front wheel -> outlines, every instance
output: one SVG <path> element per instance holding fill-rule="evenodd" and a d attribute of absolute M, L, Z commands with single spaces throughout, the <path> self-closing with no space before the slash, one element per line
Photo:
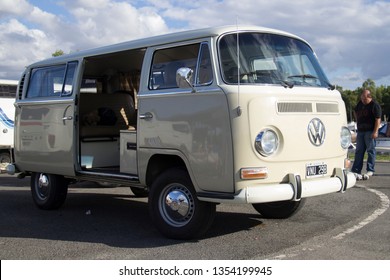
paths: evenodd
<path fill-rule="evenodd" d="M 68 181 L 62 176 L 50 174 L 42 173 L 33 173 L 31 177 L 31 190 L 34 203 L 38 206 L 38 208 L 46 210 L 57 209 L 62 206 L 65 201 L 67 195 L 68 187 Z"/>
<path fill-rule="evenodd" d="M 163 172 L 152 184 L 149 196 L 149 208 L 152 219 L 160 232 L 168 238 L 179 239 L 190 239 L 202 236 L 209 228 L 214 220 L 216 209 L 215 204 L 201 201 L 198 200 L 192 183 L 188 173 L 184 170 L 174 168 Z"/>
<path fill-rule="evenodd" d="M 299 201 L 280 201 L 267 203 L 263 203 L 253 204 L 254 209 L 259 213 L 265 218 L 278 219 L 284 219 L 289 217 L 296 213 L 303 205 L 304 203 L 304 199 L 303 199 Z"/>

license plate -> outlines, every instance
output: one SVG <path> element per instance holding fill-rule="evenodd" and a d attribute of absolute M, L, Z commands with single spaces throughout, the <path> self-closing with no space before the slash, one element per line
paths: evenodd
<path fill-rule="evenodd" d="M 323 176 L 327 174 L 327 164 L 321 163 L 320 164 L 316 163 L 317 164 L 307 164 L 306 167 L 306 177 L 310 177 Z"/>

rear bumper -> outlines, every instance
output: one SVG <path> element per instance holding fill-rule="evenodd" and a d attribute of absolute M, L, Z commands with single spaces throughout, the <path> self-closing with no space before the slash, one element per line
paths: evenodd
<path fill-rule="evenodd" d="M 292 200 L 298 201 L 302 198 L 315 196 L 338 192 L 344 192 L 355 185 L 356 179 L 354 174 L 343 169 L 334 169 L 334 177 L 320 178 L 302 181 L 301 180 L 299 175 L 289 174 L 289 182 L 280 184 L 258 185 L 260 184 L 245 187 L 238 193 L 227 199 L 219 199 L 215 197 L 200 197 L 199 200 L 214 202 L 247 203 L 251 204 L 258 203 L 263 203 L 279 201 Z"/>

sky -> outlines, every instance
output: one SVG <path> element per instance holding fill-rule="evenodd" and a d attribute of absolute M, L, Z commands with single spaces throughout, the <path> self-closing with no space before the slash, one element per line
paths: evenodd
<path fill-rule="evenodd" d="M 192 1 L 170 0 L 0 0 L 0 79 L 18 79 L 26 66 L 32 63 L 50 57 L 58 48 L 68 53 L 130 40 L 184 30 L 232 24 L 249 24 L 279 29 L 295 34 L 307 40 L 314 49 L 326 74 L 332 83 L 347 89 L 353 90 L 362 86 L 363 82 L 369 78 L 374 80 L 377 85 L 390 86 L 390 0 L 294 0 L 200 0 Z"/>

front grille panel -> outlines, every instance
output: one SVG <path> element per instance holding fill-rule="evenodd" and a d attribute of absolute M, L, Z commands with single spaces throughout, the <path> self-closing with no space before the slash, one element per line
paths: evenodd
<path fill-rule="evenodd" d="M 336 103 L 318 103 L 317 102 L 316 107 L 317 112 L 324 113 L 338 113 L 339 111 L 338 104 Z"/>
<path fill-rule="evenodd" d="M 311 102 L 278 102 L 277 105 L 277 109 L 278 113 L 328 113 L 335 114 L 339 113 L 339 104 L 337 103 Z"/>
<path fill-rule="evenodd" d="M 299 113 L 306 112 L 311 112 L 313 111 L 312 107 L 312 103 L 297 103 L 285 102 L 282 102 L 278 103 L 278 112 L 283 113 L 288 113 L 301 112 Z"/>

